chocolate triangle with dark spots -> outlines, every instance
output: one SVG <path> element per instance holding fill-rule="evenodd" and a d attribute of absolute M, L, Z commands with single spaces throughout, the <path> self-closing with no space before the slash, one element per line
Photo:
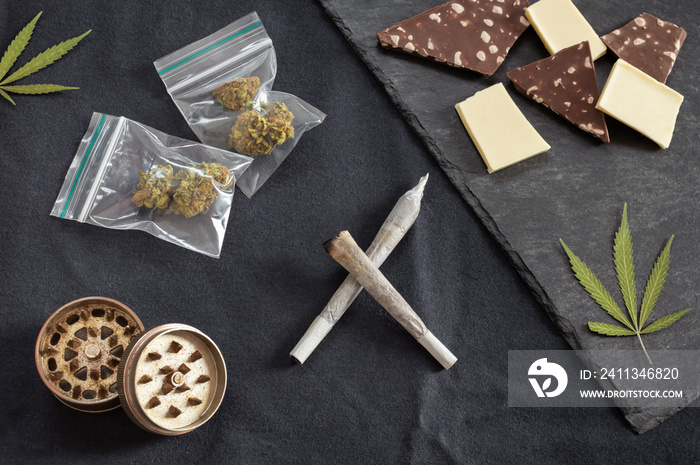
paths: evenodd
<path fill-rule="evenodd" d="M 424 58 L 460 68 L 466 68 L 485 75 L 492 75 L 503 61 L 514 43 L 529 25 L 524 13 L 529 4 L 528 0 L 453 0 L 423 12 L 377 33 L 377 38 L 383 47 L 398 50 Z"/>
<path fill-rule="evenodd" d="M 593 59 L 588 42 L 586 41 L 564 49 L 549 57 L 510 71 L 507 74 L 518 91 L 549 108 L 575 125 L 606 143 L 610 141 L 604 113 L 595 108 L 600 95 Z"/>

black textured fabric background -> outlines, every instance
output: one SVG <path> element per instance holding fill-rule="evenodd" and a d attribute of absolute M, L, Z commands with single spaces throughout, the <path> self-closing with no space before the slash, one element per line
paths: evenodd
<path fill-rule="evenodd" d="M 40 11 L 44 11 L 20 64 L 55 43 L 93 29 L 78 47 L 54 65 L 26 79 L 26 83 L 52 82 L 82 88 L 53 95 L 16 97 L 17 107 L 0 100 L 0 185 L 2 194 L 0 334 L 3 348 L 3 401 L 0 410 L 0 463 L 234 463 L 239 464 L 414 463 L 695 463 L 700 455 L 695 440 L 700 419 L 695 409 L 685 409 L 645 436 L 633 433 L 617 409 L 515 409 L 507 407 L 507 351 L 515 349 L 567 349 L 565 342 L 481 224 L 321 8 L 315 1 L 50 2 L 7 0 L 0 4 L 0 47 L 3 51 L 20 29 Z M 151 64 L 154 60 L 212 32 L 255 9 L 259 14 L 277 50 L 279 69 L 274 89 L 296 94 L 329 115 L 323 124 L 307 133 L 273 178 L 250 200 L 237 192 L 220 260 L 206 257 L 138 232 L 113 231 L 48 216 L 93 111 L 125 116 L 176 136 L 194 138 Z M 227 362 L 229 384 L 220 410 L 206 425 L 182 437 L 162 437 L 143 432 L 120 410 L 102 414 L 86 414 L 71 410 L 52 397 L 37 375 L 33 353 L 36 336 L 47 317 L 64 303 L 93 294 L 120 300 L 135 310 L 147 327 L 172 322 L 188 323 L 209 335 L 219 346 Z M 343 229 L 348 229 L 362 247 L 367 247 L 397 198 L 429 172 L 421 216 L 381 269 L 435 334 L 460 360 L 447 372 L 364 292 L 303 366 L 296 365 L 287 355 L 346 275 L 320 245 Z"/>

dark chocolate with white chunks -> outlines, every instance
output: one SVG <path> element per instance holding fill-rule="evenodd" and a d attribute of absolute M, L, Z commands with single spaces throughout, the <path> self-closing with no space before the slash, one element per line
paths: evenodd
<path fill-rule="evenodd" d="M 394 49 L 459 68 L 466 68 L 485 75 L 492 75 L 504 60 L 512 45 L 529 25 L 524 13 L 529 4 L 527 0 L 456 0 L 442 4 L 376 33 L 381 45 L 386 48 Z"/>
<path fill-rule="evenodd" d="M 507 74 L 518 91 L 549 108 L 583 130 L 605 142 L 610 142 L 604 113 L 595 108 L 600 94 L 590 47 L 588 41 L 580 43 L 566 48 L 549 57 L 510 71 Z"/>
<path fill-rule="evenodd" d="M 661 20 L 648 13 L 643 13 L 621 28 L 601 37 L 603 41 L 615 55 L 664 84 L 674 65 L 687 34 L 684 29 L 670 22 Z"/>

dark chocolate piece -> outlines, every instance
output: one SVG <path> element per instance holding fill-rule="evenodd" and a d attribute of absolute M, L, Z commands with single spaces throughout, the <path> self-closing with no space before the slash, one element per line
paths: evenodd
<path fill-rule="evenodd" d="M 662 83 L 665 83 L 675 63 L 678 54 L 683 44 L 687 34 L 684 29 L 670 22 L 663 21 L 646 12 L 642 14 L 621 28 L 601 37 L 603 41 L 615 55 Z"/>
<path fill-rule="evenodd" d="M 586 41 L 561 50 L 552 56 L 510 71 L 507 74 L 519 92 L 541 103 L 580 128 L 605 142 L 610 142 L 604 113 L 594 108 L 600 95 L 589 43 Z"/>
<path fill-rule="evenodd" d="M 504 60 L 512 45 L 529 25 L 524 13 L 529 4 L 527 0 L 454 0 L 435 7 L 377 33 L 377 37 L 381 45 L 386 48 L 391 48 L 456 67 L 470 69 L 485 75 L 492 75 Z"/>

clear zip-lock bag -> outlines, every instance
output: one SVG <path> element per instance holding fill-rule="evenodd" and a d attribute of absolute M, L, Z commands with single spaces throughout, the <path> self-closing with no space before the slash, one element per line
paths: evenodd
<path fill-rule="evenodd" d="M 311 105 L 291 94 L 271 90 L 277 70 L 276 56 L 273 44 L 257 14 L 252 12 L 209 36 L 182 48 L 154 62 L 157 71 L 173 100 L 195 134 L 203 143 L 249 156 L 254 159 L 250 167 L 236 183 L 246 196 L 252 197 L 291 152 L 303 134 L 323 121 L 325 114 Z"/>
<path fill-rule="evenodd" d="M 233 197 L 235 183 L 252 162 L 250 157 L 172 136 L 127 118 L 94 113 L 67 174 L 51 213 L 52 216 L 114 229 L 131 229 L 142 230 L 171 243 L 214 257 L 220 255 Z"/>

